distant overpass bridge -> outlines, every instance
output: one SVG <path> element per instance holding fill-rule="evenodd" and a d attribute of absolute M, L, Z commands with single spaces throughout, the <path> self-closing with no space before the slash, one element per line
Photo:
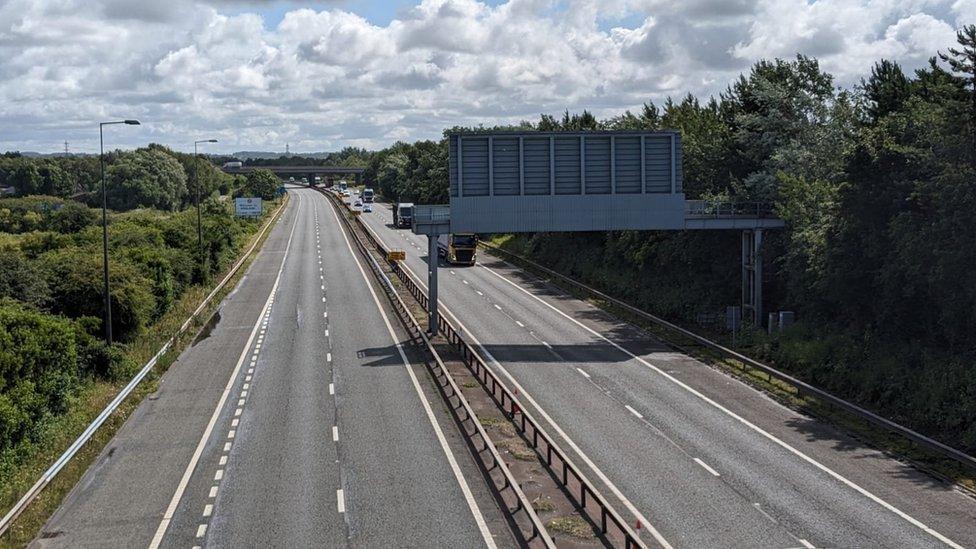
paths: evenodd
<path fill-rule="evenodd" d="M 353 176 L 357 185 L 362 183 L 362 178 L 365 171 L 364 167 L 338 166 L 296 166 L 283 165 L 279 166 L 257 166 L 225 167 L 221 169 L 225 172 L 232 175 L 245 174 L 258 169 L 268 170 L 274 173 L 283 179 L 291 177 L 307 177 L 310 185 L 314 182 L 314 176 L 326 176 L 349 175 Z"/>

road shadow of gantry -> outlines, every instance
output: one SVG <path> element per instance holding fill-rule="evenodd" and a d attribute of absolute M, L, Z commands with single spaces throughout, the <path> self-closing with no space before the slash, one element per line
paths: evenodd
<path fill-rule="evenodd" d="M 357 351 L 357 358 L 368 360 L 362 365 L 371 367 L 394 366 L 403 365 L 403 361 L 397 348 L 394 344 L 388 346 L 367 348 Z"/>

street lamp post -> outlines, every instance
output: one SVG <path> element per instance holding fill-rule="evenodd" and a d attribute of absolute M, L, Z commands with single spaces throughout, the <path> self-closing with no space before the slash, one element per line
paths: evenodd
<path fill-rule="evenodd" d="M 141 125 L 138 120 L 126 119 L 128 120 L 104 122 L 99 123 L 100 143 L 100 161 L 102 200 L 103 244 L 103 283 L 105 314 L 104 316 L 106 341 L 110 346 L 113 341 L 112 326 L 111 303 L 109 280 L 108 243 L 107 228 L 107 197 L 105 173 L 103 127 L 106 125 L 121 124 L 132 125 Z"/>
<path fill-rule="evenodd" d="M 195 195 L 195 199 L 197 212 L 198 238 L 198 247 L 201 265 L 203 265 L 203 251 L 202 228 L 202 218 L 200 202 L 200 186 L 198 174 L 198 168 L 196 163 L 198 159 L 197 146 L 201 143 L 217 143 L 217 139 L 194 140 L 194 181 L 196 190 Z"/>

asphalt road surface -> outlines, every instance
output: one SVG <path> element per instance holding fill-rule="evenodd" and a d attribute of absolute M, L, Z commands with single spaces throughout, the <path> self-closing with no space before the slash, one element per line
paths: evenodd
<path fill-rule="evenodd" d="M 492 368 L 516 387 L 536 414 L 628 518 L 642 523 L 645 540 L 673 547 L 976 547 L 976 500 L 954 487 L 865 446 L 836 429 L 787 408 L 742 383 L 670 349 L 643 332 L 491 256 L 480 252 L 477 267 L 439 267 L 440 310 L 458 321 Z M 426 238 L 393 227 L 390 207 L 378 204 L 360 217 L 389 246 L 407 251 L 406 267 L 426 286 Z"/>
<path fill-rule="evenodd" d="M 400 343 L 406 339 L 370 282 L 327 200 L 316 191 L 295 189 L 288 207 L 241 282 L 221 306 L 219 322 L 175 362 L 161 381 L 159 391 L 139 406 L 33 542 L 36 547 L 508 547 L 512 542 L 498 510 L 453 424 L 436 398 L 422 365 L 411 364 Z"/>

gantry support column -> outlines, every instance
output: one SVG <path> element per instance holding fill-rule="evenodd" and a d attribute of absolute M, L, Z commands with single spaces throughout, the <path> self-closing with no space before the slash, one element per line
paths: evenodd
<path fill-rule="evenodd" d="M 428 310 L 428 331 L 434 337 L 438 332 L 439 327 L 438 310 L 437 306 L 438 302 L 438 267 L 439 261 L 437 245 L 438 236 L 434 234 L 427 235 L 428 241 L 428 287 L 429 291 Z"/>
<path fill-rule="evenodd" d="M 762 327 L 763 318 L 762 265 L 762 253 L 763 229 L 742 230 L 742 249 L 741 255 L 742 277 L 742 305 L 743 317 L 751 316 L 754 326 Z"/>

